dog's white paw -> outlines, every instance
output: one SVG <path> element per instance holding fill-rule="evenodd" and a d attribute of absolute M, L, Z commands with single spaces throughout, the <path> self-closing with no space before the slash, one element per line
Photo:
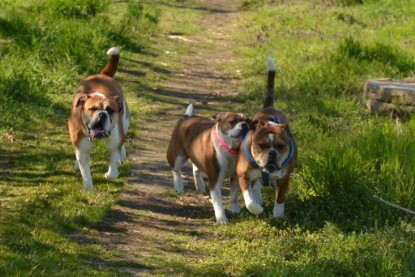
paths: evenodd
<path fill-rule="evenodd" d="M 248 210 L 252 213 L 257 215 L 262 213 L 263 211 L 263 210 L 262 206 L 255 202 L 249 202 L 251 203 L 246 203 L 246 206 Z"/>
<path fill-rule="evenodd" d="M 84 189 L 89 191 L 93 191 L 93 187 L 92 180 L 84 180 L 83 183 L 83 187 Z"/>
<path fill-rule="evenodd" d="M 111 179 L 109 180 L 117 179 L 119 175 L 118 171 L 112 170 L 111 172 L 109 169 L 109 171 L 104 174 L 106 175 L 104 175 L 106 179 Z"/>
<path fill-rule="evenodd" d="M 221 225 L 227 224 L 228 222 L 228 218 L 227 220 L 226 216 L 221 216 L 223 217 L 218 217 L 216 221 L 216 224 Z"/>
<path fill-rule="evenodd" d="M 249 190 L 247 190 L 243 192 L 244 199 L 245 201 L 245 205 L 250 212 L 257 215 L 263 212 L 263 209 L 261 205 L 256 202 L 252 195 L 252 191 L 251 193 Z"/>
<path fill-rule="evenodd" d="M 174 188 L 178 194 L 182 194 L 184 192 L 184 188 L 183 181 L 182 179 L 180 170 L 172 170 L 173 176 L 173 182 Z"/>
<path fill-rule="evenodd" d="M 280 218 L 284 217 L 285 213 L 285 203 L 277 204 L 276 202 L 273 209 L 273 217 L 276 218 Z"/>
<path fill-rule="evenodd" d="M 179 182 L 175 182 L 174 185 L 174 187 L 177 193 L 179 194 L 183 194 L 184 190 L 184 186 L 183 183 Z"/>

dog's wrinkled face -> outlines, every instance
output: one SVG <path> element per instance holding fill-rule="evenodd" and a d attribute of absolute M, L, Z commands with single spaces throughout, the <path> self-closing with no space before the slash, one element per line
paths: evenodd
<path fill-rule="evenodd" d="M 252 154 L 254 159 L 261 169 L 269 173 L 273 173 L 281 169 L 281 166 L 288 157 L 290 152 L 290 138 L 285 129 L 288 125 L 284 124 L 278 124 L 271 122 L 267 122 L 259 121 L 256 125 L 253 136 L 251 148 Z"/>
<path fill-rule="evenodd" d="M 213 117 L 218 123 L 218 130 L 220 134 L 226 143 L 233 149 L 238 150 L 246 134 L 249 130 L 249 125 L 250 121 L 249 117 L 245 114 L 241 113 L 225 112 L 220 112 Z"/>
<path fill-rule="evenodd" d="M 96 139 L 106 138 L 110 135 L 113 128 L 118 119 L 118 115 L 121 108 L 118 97 L 113 98 L 109 98 L 105 97 L 102 93 L 95 93 L 97 94 L 86 95 L 82 95 L 76 104 L 82 106 L 82 121 L 86 128 L 90 139 L 92 141 Z"/>

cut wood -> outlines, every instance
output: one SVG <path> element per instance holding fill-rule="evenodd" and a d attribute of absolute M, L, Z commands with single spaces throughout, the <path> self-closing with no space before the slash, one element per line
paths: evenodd
<path fill-rule="evenodd" d="M 367 107 L 372 113 L 379 114 L 394 112 L 407 114 L 415 112 L 415 84 L 412 80 L 408 81 L 400 81 L 389 79 L 380 79 L 376 80 L 370 80 L 366 83 L 364 93 L 364 101 Z"/>

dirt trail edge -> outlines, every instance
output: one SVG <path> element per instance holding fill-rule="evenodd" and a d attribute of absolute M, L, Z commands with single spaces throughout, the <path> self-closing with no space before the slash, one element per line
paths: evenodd
<path fill-rule="evenodd" d="M 236 80 L 226 78 L 222 68 L 225 63 L 232 62 L 232 46 L 229 37 L 235 27 L 234 21 L 239 1 L 216 1 L 205 1 L 202 8 L 206 11 L 200 23 L 204 31 L 199 34 L 184 37 L 172 35 L 168 38 L 178 44 L 185 44 L 191 51 L 181 57 L 182 67 L 175 69 L 170 80 L 157 89 L 158 93 L 168 96 L 171 103 L 177 103 L 177 109 L 164 111 L 153 118 L 159 122 L 140 132 L 135 140 L 139 140 L 142 146 L 138 149 L 134 146 L 130 147 L 131 174 L 119 200 L 118 204 L 113 206 L 104 219 L 104 228 L 100 232 L 100 243 L 122 254 L 121 260 L 126 261 L 125 270 L 136 276 L 146 275 L 157 264 L 156 260 L 167 259 L 173 254 L 172 238 L 177 234 L 187 234 L 190 239 L 199 240 L 205 239 L 201 232 L 214 226 L 215 218 L 208 194 L 202 195 L 195 191 L 189 162 L 184 169 L 185 194 L 179 197 L 173 189 L 171 172 L 166 160 L 166 149 L 171 131 L 188 103 L 195 104 L 194 114 L 199 114 L 203 111 L 209 111 L 212 115 L 218 111 L 214 106 L 225 107 L 224 103 L 232 105 L 230 100 L 235 93 Z M 225 206 L 228 210 L 228 202 L 225 197 Z M 138 125 L 147 124 L 139 120 Z M 184 254 L 182 249 L 176 252 Z M 135 266 L 130 267 L 129 262 Z"/>

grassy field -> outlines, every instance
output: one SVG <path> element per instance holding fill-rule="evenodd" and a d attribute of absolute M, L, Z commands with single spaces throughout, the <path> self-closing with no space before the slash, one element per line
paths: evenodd
<path fill-rule="evenodd" d="M 241 110 L 247 110 L 251 115 L 261 107 L 265 86 L 266 56 L 272 55 L 277 63 L 276 105 L 289 115 L 299 148 L 299 162 L 291 183 L 286 206 L 287 217 L 277 222 L 272 217 L 273 189 L 264 188 L 265 212 L 256 218 L 245 210 L 227 226 L 215 226 L 198 235 L 212 239 L 202 244 L 184 235 L 171 238 L 172 243 L 194 255 L 176 255 L 168 260 L 161 258 L 152 260 L 160 268 L 174 268 L 177 275 L 190 276 L 292 276 L 415 276 L 415 223 L 414 216 L 387 206 L 373 198 L 374 194 L 401 206 L 415 210 L 415 174 L 414 145 L 415 121 L 397 122 L 387 117 L 374 117 L 367 112 L 362 103 L 363 87 L 366 79 L 388 77 L 399 79 L 414 76 L 415 61 L 414 38 L 415 18 L 415 1 L 346 1 L 258 1 L 252 0 L 243 2 L 244 7 L 237 16 L 239 31 L 233 35 L 239 46 L 234 52 L 240 62 L 227 68 L 228 75 L 245 80 L 240 90 Z M 116 276 L 129 274 L 116 271 L 116 267 L 140 265 L 117 258 L 117 253 L 97 244 L 84 245 L 70 238 L 72 233 L 93 233 L 89 227 L 100 221 L 107 209 L 117 201 L 129 171 L 129 163 L 121 166 L 121 179 L 109 183 L 103 176 L 107 165 L 104 145 L 98 144 L 93 154 L 94 193 L 81 190 L 80 178 L 73 173 L 74 154 L 69 142 L 66 123 L 74 87 L 88 74 L 96 73 L 106 61 L 105 50 L 114 45 L 122 48 L 126 69 L 137 59 L 146 78 L 139 81 L 127 79 L 142 72 L 119 73 L 118 77 L 125 85 L 128 100 L 142 103 L 132 107 L 132 117 L 149 116 L 155 109 L 150 89 L 167 79 L 162 70 L 154 70 L 156 51 L 150 44 L 167 43 L 157 34 L 166 33 L 189 34 L 201 31 L 196 24 L 201 12 L 196 8 L 180 14 L 174 6 L 162 1 L 152 1 L 144 5 L 137 1 L 49 0 L 33 1 L 5 0 L 0 15 L 0 193 L 0 276 Z M 128 135 L 130 141 L 135 138 L 137 130 Z M 200 1 L 187 1 L 189 5 L 198 5 Z M 143 93 L 138 96 L 134 94 L 137 89 Z M 172 4 L 184 4 L 178 0 Z"/>
<path fill-rule="evenodd" d="M 414 178 L 415 162 L 412 156 L 414 149 L 413 139 L 415 124 L 413 120 L 405 123 L 400 123 L 387 117 L 373 117 L 365 110 L 362 100 L 364 83 L 371 78 L 391 78 L 402 79 L 413 75 L 415 53 L 412 43 L 414 37 L 411 33 L 415 23 L 413 1 L 365 1 L 361 4 L 356 1 L 276 1 L 262 5 L 255 5 L 251 0 L 248 11 L 240 18 L 240 25 L 247 28 L 236 37 L 244 47 L 243 76 L 250 76 L 242 89 L 247 109 L 253 112 L 252 108 L 262 102 L 265 83 L 266 66 L 264 57 L 271 54 L 277 62 L 276 106 L 284 110 L 290 117 L 299 147 L 299 165 L 291 186 L 287 207 L 288 216 L 285 221 L 274 223 L 269 218 L 272 206 L 267 206 L 264 218 L 267 223 L 247 225 L 246 221 L 238 228 L 260 234 L 241 240 L 232 241 L 229 245 L 245 255 L 242 261 L 249 261 L 251 268 L 244 273 L 255 272 L 261 275 L 275 276 L 288 274 L 313 276 L 320 275 L 414 275 L 415 253 L 414 217 L 379 203 L 373 198 L 374 194 L 407 208 L 415 209 L 415 185 Z M 233 226 L 226 229 L 230 236 L 236 232 Z M 254 244 L 260 254 L 255 251 L 249 251 Z M 272 198 L 273 191 L 269 191 L 268 197 Z"/>
<path fill-rule="evenodd" d="M 91 232 L 87 227 L 99 221 L 107 210 L 117 199 L 128 174 L 128 163 L 121 166 L 120 179 L 109 183 L 103 176 L 107 166 L 107 156 L 104 144 L 97 144 L 92 153 L 92 170 L 94 177 L 95 191 L 91 193 L 81 190 L 79 175 L 74 174 L 74 153 L 68 139 L 67 123 L 73 94 L 76 87 L 88 74 L 99 72 L 107 61 L 106 50 L 113 46 L 121 47 L 126 61 L 136 56 L 146 57 L 153 55 L 147 49 L 152 32 L 156 32 L 159 9 L 148 8 L 137 2 L 112 4 L 108 1 L 88 1 L 43 0 L 39 1 L 3 1 L 0 13 L 0 107 L 0 140 L 0 276 L 114 276 L 117 272 L 109 266 L 102 268 L 95 263 L 121 265 L 126 262 L 118 261 L 112 252 L 100 246 L 83 245 L 70 238 L 70 234 L 76 232 Z M 127 98 L 133 98 L 136 84 L 126 80 Z M 131 107 L 132 117 L 136 116 L 137 108 Z M 112 10 L 117 10 L 121 13 L 107 12 L 110 4 Z M 125 74 L 119 73 L 119 80 L 125 78 Z M 129 139 L 134 138 L 131 132 Z"/>

